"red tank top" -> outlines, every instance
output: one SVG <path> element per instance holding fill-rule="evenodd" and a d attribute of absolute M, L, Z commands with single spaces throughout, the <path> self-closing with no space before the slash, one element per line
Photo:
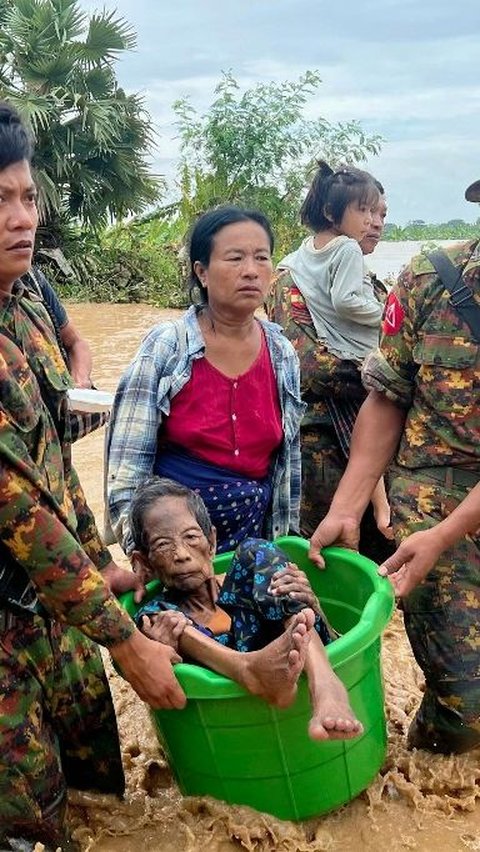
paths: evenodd
<path fill-rule="evenodd" d="M 204 358 L 193 361 L 191 379 L 171 401 L 170 415 L 164 420 L 161 432 L 161 439 L 179 446 L 206 461 L 246 476 L 259 479 L 267 475 L 272 456 L 280 445 L 283 437 L 280 406 L 276 379 L 263 333 L 260 354 L 247 372 L 234 378 L 226 376 Z"/>

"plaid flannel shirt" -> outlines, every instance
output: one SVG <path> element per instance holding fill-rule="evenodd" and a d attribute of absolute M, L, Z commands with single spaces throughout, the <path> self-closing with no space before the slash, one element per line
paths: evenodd
<path fill-rule="evenodd" d="M 197 319 L 197 308 L 191 307 L 182 317 L 186 333 L 185 352 L 180 350 L 177 324 L 170 322 L 157 324 L 147 335 L 133 361 L 120 380 L 111 415 L 108 445 L 108 497 L 110 517 L 115 534 L 127 553 L 133 548 L 128 523 L 129 506 L 135 488 L 151 474 L 157 450 L 157 438 L 162 419 L 169 414 L 171 400 L 190 379 L 194 360 L 204 357 L 205 345 Z M 305 407 L 300 398 L 300 375 L 298 358 L 291 344 L 287 341 L 278 325 L 265 320 L 261 320 L 278 387 L 284 437 L 274 464 L 272 487 L 272 504 L 268 515 L 266 533 L 272 537 L 298 531 L 301 477 L 299 430 Z"/>

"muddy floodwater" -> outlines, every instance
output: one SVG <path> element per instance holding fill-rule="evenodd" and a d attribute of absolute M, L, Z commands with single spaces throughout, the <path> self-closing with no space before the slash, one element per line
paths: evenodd
<path fill-rule="evenodd" d="M 128 685 L 108 667 L 118 717 L 127 784 L 127 796 L 122 803 L 114 797 L 71 792 L 69 820 L 84 852 L 185 852 L 245 850 L 252 852 L 354 852 L 399 852 L 406 849 L 424 852 L 457 852 L 461 850 L 480 850 L 480 751 L 459 757 L 443 757 L 405 750 L 405 734 L 422 694 L 422 677 L 412 658 L 398 613 L 384 635 L 383 660 L 389 742 L 386 764 L 369 789 L 349 805 L 328 816 L 303 823 L 284 822 L 246 808 L 229 806 L 209 798 L 182 798 L 152 729 L 147 709 Z M 94 377 L 98 388 L 114 391 L 120 373 L 132 357 L 144 333 L 158 320 L 177 316 L 178 312 L 157 310 L 145 305 L 69 305 L 69 315 L 93 347 Z M 88 498 L 100 527 L 103 521 L 102 494 L 103 432 L 95 433 L 79 442 L 73 456 Z M 119 547 L 111 548 L 118 562 L 123 559 Z"/>

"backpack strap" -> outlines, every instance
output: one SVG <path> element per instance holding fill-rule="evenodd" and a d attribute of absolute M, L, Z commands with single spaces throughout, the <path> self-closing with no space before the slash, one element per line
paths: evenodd
<path fill-rule="evenodd" d="M 57 343 L 64 361 L 69 371 L 70 367 L 70 362 L 69 357 L 61 336 L 61 332 L 57 318 L 49 302 L 45 299 L 45 295 L 42 289 L 41 279 L 37 278 L 38 272 L 32 267 L 21 279 L 28 289 L 41 299 L 42 304 L 48 315 L 53 326 Z"/>
<path fill-rule="evenodd" d="M 439 250 L 428 255 L 428 258 L 434 267 L 441 282 L 450 294 L 449 302 L 470 329 L 476 342 L 480 344 L 480 306 L 474 297 L 473 290 L 463 281 L 463 269 L 455 266 L 443 251 Z"/>

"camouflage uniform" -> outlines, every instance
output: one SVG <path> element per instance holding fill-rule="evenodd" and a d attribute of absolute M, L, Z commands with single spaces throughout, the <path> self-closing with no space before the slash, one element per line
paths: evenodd
<path fill-rule="evenodd" d="M 330 353 L 317 339 L 314 325 L 302 295 L 287 270 L 281 270 L 274 279 L 266 307 L 269 318 L 282 326 L 287 337 L 292 343 L 300 359 L 302 399 L 309 404 L 301 425 L 302 492 L 300 522 L 302 535 L 309 539 L 319 523 L 329 510 L 331 501 L 346 467 L 347 459 L 342 449 L 327 403 L 328 397 L 343 401 L 348 400 L 361 403 L 367 395 L 362 384 L 359 366 L 356 362 L 340 359 Z M 377 529 L 372 510 L 369 506 L 363 518 L 361 528 L 360 551 L 380 563 L 392 550 L 391 545 Z M 384 299 L 386 291 L 382 283 L 373 277 L 374 288 L 378 298 Z"/>
<path fill-rule="evenodd" d="M 388 398 L 406 410 L 406 421 L 396 457 L 396 466 L 390 489 L 395 537 L 398 542 L 415 531 L 432 527 L 456 507 L 480 478 L 480 347 L 473 339 L 470 329 L 450 303 L 449 297 L 427 257 L 422 255 L 414 258 L 400 277 L 388 300 L 384 317 L 384 332 L 378 352 L 368 357 L 364 369 L 364 381 L 367 388 L 384 392 Z M 425 581 L 404 600 L 405 624 L 414 653 L 426 676 L 426 691 L 409 736 L 410 744 L 442 752 L 466 750 L 480 743 L 480 536 L 472 534 L 444 553 Z M 446 252 L 456 266 L 464 268 L 464 279 L 480 301 L 480 242 L 456 244 Z"/>
<path fill-rule="evenodd" d="M 109 646 L 129 638 L 135 626 L 108 589 L 98 571 L 112 560 L 99 536 L 71 462 L 66 390 L 71 383 L 44 308 L 17 282 L 11 295 L 0 294 L 0 570 L 14 566 L 16 579 L 31 581 L 28 598 L 33 599 L 29 611 L 9 604 L 0 578 L 0 804 L 0 833 L 31 835 L 55 843 L 61 833 L 67 784 L 121 793 L 124 785 L 114 711 L 98 648 L 94 642 Z"/>

